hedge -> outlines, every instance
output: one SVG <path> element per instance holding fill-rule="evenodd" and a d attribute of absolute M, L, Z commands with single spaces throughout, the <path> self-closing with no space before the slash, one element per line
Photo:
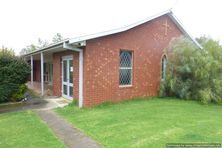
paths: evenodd
<path fill-rule="evenodd" d="M 20 99 L 22 99 L 22 97 L 14 98 L 12 98 L 13 94 L 15 96 L 16 93 L 18 97 L 18 92 L 21 92 L 21 86 L 25 84 L 27 81 L 29 77 L 31 69 L 30 68 L 29 64 L 21 58 L 16 56 L 15 55 L 12 50 L 11 50 L 4 48 L 2 49 L 0 49 L 0 102 L 17 101 Z"/>

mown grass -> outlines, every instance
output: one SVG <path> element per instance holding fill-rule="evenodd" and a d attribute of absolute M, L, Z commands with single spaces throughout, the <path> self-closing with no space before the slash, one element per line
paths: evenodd
<path fill-rule="evenodd" d="M 222 106 L 213 104 L 207 105 L 198 104 L 198 102 L 173 99 L 161 99 L 157 98 L 151 99 L 148 98 L 143 100 L 133 100 L 124 102 L 117 104 L 108 104 L 89 109 L 80 109 L 74 105 L 70 105 L 64 108 L 59 108 L 54 111 L 66 119 L 76 127 L 83 131 L 88 135 L 102 144 L 106 147 L 165 147 L 166 143 L 178 143 L 180 142 L 187 143 L 217 142 L 222 143 Z"/>
<path fill-rule="evenodd" d="M 41 121 L 37 114 L 31 111 L 27 111 L 25 112 L 16 112 L 0 114 L 0 147 L 3 148 L 52 148 L 50 147 L 57 148 L 62 148 L 66 146 L 52 133 L 52 132 L 47 126 L 46 124 Z"/>

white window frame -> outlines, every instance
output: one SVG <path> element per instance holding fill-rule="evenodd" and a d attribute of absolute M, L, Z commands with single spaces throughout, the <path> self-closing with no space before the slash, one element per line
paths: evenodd
<path fill-rule="evenodd" d="M 132 87 L 133 85 L 133 52 L 130 50 L 125 50 L 121 49 L 119 52 L 121 53 L 123 51 L 132 53 L 131 54 L 131 67 L 121 67 L 121 65 L 119 65 L 119 87 L 121 88 L 128 87 Z M 131 70 L 131 76 L 130 74 L 131 79 L 130 84 L 125 84 L 127 85 L 122 84 L 124 85 L 120 84 L 120 71 L 123 69 L 127 69 Z M 119 56 L 121 59 L 120 55 L 119 53 Z M 122 60 L 120 59 L 119 59 L 120 61 Z"/>

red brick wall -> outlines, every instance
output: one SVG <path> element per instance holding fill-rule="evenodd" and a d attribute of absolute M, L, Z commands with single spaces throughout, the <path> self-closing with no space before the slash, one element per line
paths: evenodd
<path fill-rule="evenodd" d="M 87 41 L 86 48 L 84 51 L 84 106 L 92 106 L 107 101 L 114 101 L 114 102 L 139 96 L 154 96 L 158 95 L 160 81 L 161 59 L 163 54 L 163 50 L 167 47 L 172 38 L 178 37 L 182 34 L 176 26 L 168 16 L 163 16 L 156 19 L 134 28 L 124 32 L 99 38 Z M 127 49 L 133 51 L 133 83 L 132 87 L 124 88 L 119 88 L 119 57 L 120 49 Z M 170 27 L 167 32 L 165 35 L 165 28 L 163 24 L 167 21 Z"/>
<path fill-rule="evenodd" d="M 63 95 L 61 93 L 62 87 L 61 89 L 62 81 L 61 77 L 62 75 L 62 64 L 61 66 L 62 58 L 63 56 L 72 55 L 73 57 L 73 92 L 74 98 L 78 98 L 79 96 L 79 63 L 79 54 L 78 52 L 70 51 L 64 51 L 62 52 L 54 53 L 53 56 L 53 95 L 55 96 L 59 96 Z"/>

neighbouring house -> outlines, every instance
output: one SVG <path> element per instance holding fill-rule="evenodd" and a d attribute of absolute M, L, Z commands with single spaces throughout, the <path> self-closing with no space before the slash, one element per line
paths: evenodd
<path fill-rule="evenodd" d="M 79 103 L 79 107 L 87 107 L 92 106 L 109 101 L 115 102 L 135 97 L 148 96 L 157 96 L 159 89 L 161 79 L 164 79 L 166 66 L 167 56 L 163 50 L 168 46 L 170 41 L 174 38 L 185 36 L 189 38 L 198 46 L 200 45 L 187 33 L 182 25 L 174 15 L 171 10 L 168 10 L 126 27 L 106 32 L 91 35 L 68 39 L 22 56 L 29 61 L 32 68 L 30 82 L 31 86 L 39 84 L 41 95 L 46 95 L 61 96 L 67 99 L 78 99 Z"/>

